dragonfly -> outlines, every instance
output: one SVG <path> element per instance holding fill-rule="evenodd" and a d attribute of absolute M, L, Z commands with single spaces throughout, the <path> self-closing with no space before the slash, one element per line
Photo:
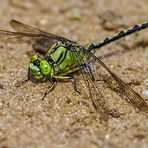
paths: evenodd
<path fill-rule="evenodd" d="M 101 120 L 108 120 L 110 114 L 109 111 L 108 106 L 105 99 L 102 95 L 97 86 L 96 78 L 96 74 L 93 69 L 91 65 L 92 65 L 91 59 L 93 59 L 96 63 L 101 65 L 110 75 L 114 79 L 118 86 L 126 96 L 126 100 L 141 111 L 147 113 L 148 113 L 148 106 L 145 100 L 127 84 L 122 80 L 103 62 L 101 58 L 95 56 L 96 50 L 97 50 L 106 45 L 126 36 L 139 31 L 148 27 L 148 21 L 134 26 L 125 30 L 119 32 L 98 42 L 94 43 L 90 43 L 85 45 L 81 45 L 76 42 L 61 36 L 48 33 L 34 27 L 27 25 L 15 20 L 11 20 L 10 25 L 17 31 L 10 31 L 0 30 L 0 41 L 16 42 L 16 41 L 29 43 L 36 52 L 36 53 L 31 56 L 28 68 L 28 77 L 23 83 L 27 82 L 32 77 L 38 80 L 48 80 L 52 82 L 44 94 L 43 100 L 49 92 L 54 89 L 58 81 L 69 80 L 73 82 L 74 90 L 79 93 L 77 87 L 77 83 L 75 78 L 72 74 L 77 71 L 80 71 L 86 85 L 89 93 L 89 97 L 90 97 L 94 106 L 99 113 Z"/>

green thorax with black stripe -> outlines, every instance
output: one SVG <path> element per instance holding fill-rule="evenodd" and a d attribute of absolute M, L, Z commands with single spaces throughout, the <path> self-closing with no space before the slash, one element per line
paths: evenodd
<path fill-rule="evenodd" d="M 80 48 L 82 48 L 81 46 L 76 43 L 63 42 L 59 41 L 60 42 L 55 43 L 49 50 L 46 55 L 45 59 L 52 65 L 53 73 L 54 74 L 59 73 L 63 73 L 73 69 L 79 66 L 80 66 L 79 62 L 76 55 L 78 53 L 81 57 L 82 61 L 85 61 L 89 59 L 90 57 L 83 54 L 83 52 L 81 52 Z M 84 50 L 87 50 L 87 45 L 85 48 L 84 46 L 82 47 L 86 49 Z M 92 49 L 91 51 L 93 51 Z M 83 64 L 82 62 L 81 64 Z"/>

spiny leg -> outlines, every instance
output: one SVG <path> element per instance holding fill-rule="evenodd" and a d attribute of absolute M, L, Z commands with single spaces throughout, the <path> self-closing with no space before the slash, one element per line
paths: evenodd
<path fill-rule="evenodd" d="M 75 92 L 77 92 L 79 94 L 81 93 L 78 91 L 77 86 L 76 80 L 74 76 L 70 76 L 73 81 L 74 88 Z"/>
<path fill-rule="evenodd" d="M 44 99 L 49 92 L 51 92 L 51 91 L 55 86 L 57 83 L 58 82 L 54 79 L 52 83 L 45 92 L 42 98 L 43 101 Z"/>
<path fill-rule="evenodd" d="M 64 75 L 60 75 L 56 76 L 53 76 L 57 79 L 62 80 L 70 79 L 73 80 L 74 91 L 80 94 L 80 93 L 77 88 L 77 85 L 76 80 L 74 76 Z"/>

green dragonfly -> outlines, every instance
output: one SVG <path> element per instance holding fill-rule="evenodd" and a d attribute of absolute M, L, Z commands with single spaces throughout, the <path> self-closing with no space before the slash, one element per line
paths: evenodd
<path fill-rule="evenodd" d="M 139 109 L 139 110 L 148 113 L 148 106 L 144 99 L 116 75 L 112 72 L 106 64 L 99 58 L 94 55 L 96 50 L 108 44 L 128 35 L 140 30 L 144 29 L 148 27 L 148 22 L 143 23 L 135 26 L 123 31 L 121 31 L 114 35 L 106 38 L 98 42 L 85 45 L 80 45 L 73 41 L 63 37 L 42 31 L 38 29 L 22 23 L 15 20 L 11 20 L 10 23 L 12 27 L 17 31 L 15 32 L 0 30 L 0 40 L 5 41 L 10 41 L 29 42 L 37 53 L 31 56 L 30 62 L 28 67 L 28 77 L 23 83 L 27 82 L 32 76 L 39 80 L 48 80 L 52 82 L 52 83 L 46 91 L 42 99 L 44 99 L 47 94 L 53 89 L 59 80 L 73 80 L 74 88 L 75 91 L 78 92 L 75 77 L 71 74 L 76 71 L 80 71 L 84 79 L 89 92 L 90 97 L 95 107 L 100 114 L 100 118 L 104 120 L 108 119 L 110 113 L 107 104 L 106 106 L 106 101 L 103 96 L 101 96 L 98 88 L 96 84 L 96 76 L 94 71 L 92 67 L 91 59 L 105 68 L 116 82 L 120 88 L 132 105 Z"/>

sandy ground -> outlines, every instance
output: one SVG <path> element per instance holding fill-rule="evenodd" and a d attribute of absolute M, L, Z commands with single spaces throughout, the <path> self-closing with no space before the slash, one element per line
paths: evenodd
<path fill-rule="evenodd" d="M 37 84 L 32 82 L 28 82 L 20 87 L 16 87 L 16 84 L 25 79 L 27 74 L 27 66 L 30 57 L 27 53 L 33 50 L 28 44 L 21 44 L 5 43 L 1 42 L 0 45 L 0 147 L 42 147 L 63 148 L 67 147 L 90 148 L 102 147 L 106 148 L 110 147 L 125 148 L 146 148 L 148 145 L 148 124 L 147 115 L 138 111 L 130 104 L 126 102 L 123 95 L 114 88 L 114 83 L 107 73 L 103 74 L 103 70 L 99 68 L 99 72 L 103 79 L 107 79 L 108 83 L 104 81 L 100 81 L 99 87 L 106 99 L 111 110 L 115 110 L 117 117 L 110 116 L 109 120 L 105 123 L 100 123 L 99 115 L 94 108 L 91 101 L 88 96 L 85 86 L 80 74 L 75 74 L 78 82 L 78 87 L 81 93 L 80 95 L 75 95 L 71 82 L 62 83 L 58 83 L 57 87 L 42 101 L 41 98 L 50 83 L 45 83 Z M 18 0 L 0 0 L 0 29 L 11 30 L 9 23 L 10 19 L 15 19 L 25 23 L 39 28 L 71 39 L 83 44 L 99 40 L 118 31 L 142 22 L 146 21 L 148 17 L 148 0 L 143 0 L 139 1 L 133 0 L 98 0 L 56 0 L 37 0 L 33 2 L 26 0 L 22 3 Z M 103 48 L 95 54 L 98 56 L 105 56 L 104 61 L 108 66 L 136 91 L 148 102 L 148 96 L 145 94 L 148 89 L 148 42 L 148 29 L 142 31 Z"/>

